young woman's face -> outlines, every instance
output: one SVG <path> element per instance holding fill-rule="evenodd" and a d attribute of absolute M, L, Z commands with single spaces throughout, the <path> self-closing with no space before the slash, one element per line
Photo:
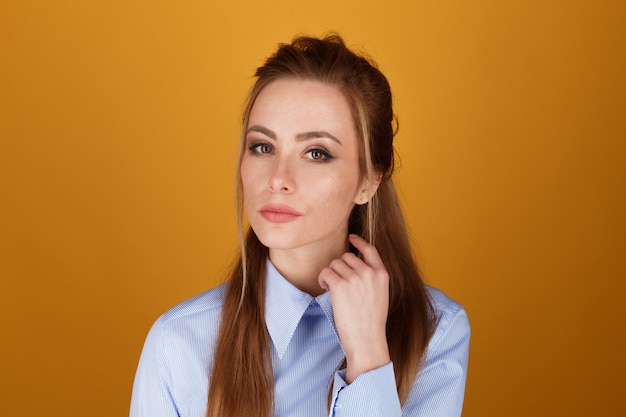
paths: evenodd
<path fill-rule="evenodd" d="M 348 219 L 354 204 L 366 203 L 367 198 L 362 190 L 362 178 L 359 168 L 359 141 L 348 102 L 338 88 L 319 82 L 294 79 L 280 79 L 266 86 L 259 94 L 251 110 L 245 138 L 245 147 L 241 165 L 241 172 L 246 210 L 251 226 L 262 243 L 271 249 L 286 250 L 307 247 L 325 252 L 330 248 L 345 247 Z"/>

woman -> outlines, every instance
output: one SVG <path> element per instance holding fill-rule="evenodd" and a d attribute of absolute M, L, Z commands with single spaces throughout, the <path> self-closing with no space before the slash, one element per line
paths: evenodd
<path fill-rule="evenodd" d="M 393 169 L 393 117 L 391 92 L 386 78 L 370 61 L 351 52 L 337 35 L 319 39 L 303 37 L 281 47 L 258 70 L 245 112 L 237 175 L 241 253 L 227 283 L 182 303 L 160 317 L 148 335 L 136 375 L 130 413 L 131 417 L 191 416 L 195 417 L 284 416 L 457 416 L 461 413 L 468 357 L 469 325 L 463 309 L 436 289 L 425 287 L 418 273 L 391 177 Z M 244 207 L 250 226 L 244 236 Z"/>

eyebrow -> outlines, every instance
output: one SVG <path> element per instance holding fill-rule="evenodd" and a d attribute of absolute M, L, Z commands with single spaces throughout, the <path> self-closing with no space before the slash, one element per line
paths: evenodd
<path fill-rule="evenodd" d="M 303 141 L 320 138 L 328 138 L 340 144 L 342 144 L 338 138 L 331 134 L 325 131 L 312 131 L 296 134 L 296 141 Z M 274 140 L 277 140 L 277 135 L 271 130 L 262 126 L 257 125 L 253 125 L 246 130 L 246 135 L 250 132 L 258 132 Z"/>

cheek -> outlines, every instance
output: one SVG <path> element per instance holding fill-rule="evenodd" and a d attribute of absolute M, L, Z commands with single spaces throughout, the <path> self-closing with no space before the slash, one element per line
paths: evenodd
<path fill-rule="evenodd" d="M 339 209 L 343 208 L 349 210 L 352 206 L 357 187 L 356 182 L 346 181 L 346 178 L 332 177 L 319 182 L 316 186 L 314 186 L 317 191 L 318 200 L 329 208 Z"/>
<path fill-rule="evenodd" d="M 256 207 L 257 195 L 259 194 L 258 189 L 259 187 L 257 183 L 259 178 L 253 174 L 255 170 L 251 170 L 249 166 L 247 168 L 242 164 L 240 171 L 241 182 L 242 186 L 242 194 L 244 209 L 249 218 L 252 214 L 249 210 L 254 210 L 255 205 Z"/>
<path fill-rule="evenodd" d="M 258 181 L 259 177 L 258 175 L 254 175 L 255 171 L 250 163 L 244 158 L 241 163 L 240 170 L 240 175 L 244 192 L 245 195 L 254 188 L 255 180 Z"/>

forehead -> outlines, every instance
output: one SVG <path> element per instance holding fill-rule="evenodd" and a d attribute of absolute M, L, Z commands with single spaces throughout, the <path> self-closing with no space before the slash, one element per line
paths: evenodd
<path fill-rule="evenodd" d="M 276 127 L 307 129 L 331 129 L 344 134 L 355 134 L 355 129 L 351 106 L 345 95 L 338 86 L 317 81 L 287 78 L 273 81 L 261 90 L 255 100 L 250 111 L 248 125 L 261 124 L 268 128 Z"/>

